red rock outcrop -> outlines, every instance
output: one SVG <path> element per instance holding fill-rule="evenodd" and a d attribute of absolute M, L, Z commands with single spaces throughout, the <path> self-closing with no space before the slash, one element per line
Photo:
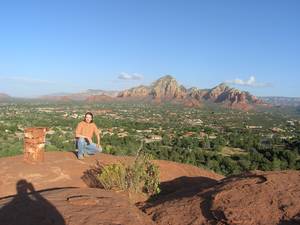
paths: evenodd
<path fill-rule="evenodd" d="M 64 102 L 71 102 L 74 100 L 69 96 L 44 96 L 42 97 L 41 98 L 41 99 L 49 101 L 53 101 Z"/>
<path fill-rule="evenodd" d="M 101 96 L 103 95 L 111 97 L 116 97 L 118 93 L 117 91 L 111 91 L 99 90 L 89 89 L 87 90 L 82 92 L 74 93 L 59 93 L 51 95 L 46 95 L 39 97 L 42 99 L 53 101 L 83 101 L 87 100 L 87 98 L 94 96 Z"/>
<path fill-rule="evenodd" d="M 148 87 L 143 85 L 140 86 L 123 91 L 118 94 L 118 97 L 147 97 L 149 95 L 150 91 Z"/>
<path fill-rule="evenodd" d="M 68 188 L 38 191 L 35 191 L 33 185 L 25 180 L 20 180 L 17 185 L 18 191 L 17 195 L 0 200 L 0 224 L 7 225 L 48 225 L 52 224 L 59 225 L 91 225 L 95 224 L 104 225 L 155 225 L 155 223 L 132 204 L 130 202 L 127 197 L 119 193 L 109 191 L 105 191 L 101 189 L 81 188 Z"/>
<path fill-rule="evenodd" d="M 166 103 L 171 103 L 178 104 L 189 107 L 198 107 L 202 105 L 206 102 L 212 102 L 226 107 L 244 110 L 254 109 L 256 105 L 271 107 L 261 100 L 252 95 L 248 92 L 243 91 L 230 87 L 226 84 L 222 83 L 211 89 L 186 88 L 178 83 L 175 78 L 169 75 L 165 75 L 148 86 L 142 85 L 118 92 L 114 91 L 90 90 L 83 92 L 68 94 L 47 95 L 40 98 L 51 101 L 60 101 L 65 102 L 74 101 L 101 102 L 111 102 L 115 101 L 130 102 L 148 102 L 157 104 Z"/>
<path fill-rule="evenodd" d="M 151 89 L 151 95 L 152 95 L 154 99 L 169 99 L 167 100 L 174 99 L 182 99 L 186 97 L 186 90 L 182 85 L 181 87 L 178 83 L 172 76 L 168 75 L 159 79 L 152 84 Z"/>
<path fill-rule="evenodd" d="M 24 163 L 22 155 L 10 157 L 0 158 L 0 178 L 0 198 L 4 196 L 15 194 L 16 192 L 15 186 L 18 180 L 25 179 L 29 182 L 33 183 L 36 189 L 39 190 L 49 188 L 74 187 L 91 187 L 93 181 L 90 173 L 89 172 L 95 165 L 98 162 L 102 164 L 120 163 L 128 163 L 133 161 L 135 157 L 115 156 L 107 154 L 97 154 L 83 160 L 84 161 L 78 160 L 75 154 L 71 152 L 45 152 L 45 159 L 43 163 L 33 164 Z M 194 166 L 161 160 L 155 160 L 154 162 L 161 168 L 160 177 L 160 181 L 166 181 L 174 179 L 181 176 L 198 176 L 209 177 L 213 179 L 221 179 L 224 177 L 211 171 L 199 168 Z"/>
<path fill-rule="evenodd" d="M 204 97 L 208 92 L 208 90 L 202 90 L 194 87 L 189 89 L 188 90 L 188 96 L 195 99 L 199 101 L 203 101 Z"/>
<path fill-rule="evenodd" d="M 123 91 L 119 93 L 118 97 L 125 99 L 146 99 L 158 104 L 166 102 L 181 104 L 190 107 L 198 107 L 204 102 L 208 101 L 222 104 L 227 107 L 244 110 L 248 110 L 253 108 L 257 105 L 263 105 L 263 102 L 254 96 L 247 92 L 232 88 L 227 85 L 223 83 L 211 89 L 203 89 L 193 88 L 187 89 L 183 86 L 178 84 L 178 83 L 172 76 L 168 75 L 161 78 L 156 81 L 150 86 L 141 86 Z"/>
<path fill-rule="evenodd" d="M 215 188 L 215 192 L 212 196 L 212 200 L 211 211 L 216 221 L 220 221 L 224 224 L 242 224 L 246 225 L 263 224 L 289 224 L 300 224 L 300 171 L 283 171 L 281 172 L 256 172 L 228 178 L 223 181 L 223 183 Z"/>
<path fill-rule="evenodd" d="M 141 206 L 142 210 L 151 217 L 158 224 L 165 224 L 180 225 L 187 224 L 196 225 L 200 224 L 237 225 L 269 225 L 286 224 L 293 225 L 300 224 L 300 171 L 262 172 L 257 171 L 250 173 L 226 178 L 218 182 L 211 181 L 201 178 L 186 178 L 177 183 L 182 184 L 176 187 L 176 182 L 169 182 L 168 185 L 175 188 L 160 198 L 145 205 Z"/>
<path fill-rule="evenodd" d="M 102 94 L 100 95 L 94 95 L 87 97 L 85 101 L 90 103 L 93 102 L 110 102 L 114 100 L 114 98 L 113 97 Z"/>
<path fill-rule="evenodd" d="M 153 162 L 160 166 L 161 194 L 154 198 L 134 204 L 126 192 L 116 192 L 93 188 L 93 184 L 89 176 L 97 161 L 102 164 L 121 163 L 128 163 L 134 159 L 130 157 L 120 157 L 104 154 L 100 154 L 87 158 L 82 161 L 76 159 L 75 154 L 68 152 L 52 152 L 45 154 L 46 159 L 43 164 L 25 164 L 22 160 L 22 156 L 9 157 L 0 159 L 0 224 L 11 225 L 36 224 L 83 225 L 93 224 L 114 225 L 118 224 L 173 225 L 209 225 L 213 224 L 224 225 L 295 225 L 300 224 L 300 171 L 284 171 L 266 172 L 256 171 L 226 178 L 212 172 L 189 165 L 158 160 Z"/>
<path fill-rule="evenodd" d="M 181 99 L 185 98 L 186 94 L 186 91 L 184 87 L 179 85 L 175 79 L 169 75 L 168 75 L 161 78 L 156 81 L 150 86 L 140 86 L 123 91 L 119 93 L 118 97 L 149 97 L 149 98 L 154 100 L 155 101 L 168 100 L 177 99 Z"/>

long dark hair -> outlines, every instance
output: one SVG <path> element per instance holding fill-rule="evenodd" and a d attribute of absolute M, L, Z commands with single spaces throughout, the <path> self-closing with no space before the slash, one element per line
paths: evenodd
<path fill-rule="evenodd" d="M 86 112 L 84 118 L 84 120 L 82 121 L 86 122 L 86 116 L 89 115 L 92 117 L 92 119 L 90 123 L 93 123 L 93 116 L 94 117 L 92 113 L 93 112 Z"/>

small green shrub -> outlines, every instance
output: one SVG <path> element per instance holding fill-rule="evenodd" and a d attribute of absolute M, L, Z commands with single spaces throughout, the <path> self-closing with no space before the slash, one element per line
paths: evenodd
<path fill-rule="evenodd" d="M 104 165 L 101 169 L 101 173 L 98 176 L 98 178 L 104 189 L 119 189 L 123 190 L 126 189 L 126 168 L 121 164 L 113 164 L 105 166 Z"/>
<path fill-rule="evenodd" d="M 100 182 L 104 188 L 109 190 L 112 189 L 123 190 L 127 190 L 131 192 L 140 193 L 144 192 L 150 195 L 158 194 L 160 192 L 159 185 L 159 169 L 157 165 L 153 164 L 150 160 L 151 159 L 149 155 L 141 154 L 139 153 L 132 164 L 126 166 L 122 164 L 115 164 L 104 166 L 102 167 L 100 172 L 97 177 Z"/>

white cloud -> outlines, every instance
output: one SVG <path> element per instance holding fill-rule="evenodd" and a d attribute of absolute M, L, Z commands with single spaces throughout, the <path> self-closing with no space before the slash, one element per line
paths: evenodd
<path fill-rule="evenodd" d="M 52 81 L 41 79 L 37 79 L 28 77 L 18 76 L 0 76 L 0 80 L 5 81 L 11 81 L 20 83 L 29 84 L 54 84 L 57 83 Z"/>
<path fill-rule="evenodd" d="M 250 78 L 246 80 L 244 80 L 237 78 L 233 80 L 225 81 L 225 83 L 237 85 L 253 87 L 268 87 L 272 85 L 269 83 L 261 83 L 257 82 L 255 76 L 250 76 Z"/>
<path fill-rule="evenodd" d="M 118 77 L 118 79 L 123 80 L 141 80 L 143 79 L 143 75 L 136 73 L 131 74 L 124 72 L 122 72 Z"/>

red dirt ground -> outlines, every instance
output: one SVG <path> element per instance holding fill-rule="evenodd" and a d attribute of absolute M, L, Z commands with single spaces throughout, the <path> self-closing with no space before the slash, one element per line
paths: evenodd
<path fill-rule="evenodd" d="M 92 224 L 111 225 L 202 225 L 208 225 L 212 224 L 221 225 L 278 225 L 300 225 L 300 171 L 262 172 L 256 171 L 226 178 L 222 176 L 206 170 L 189 165 L 159 160 L 154 162 L 160 166 L 161 194 L 154 198 L 145 201 L 140 197 L 140 202 L 135 203 L 139 198 L 133 198 L 124 192 L 107 191 L 97 188 L 98 184 L 94 176 L 97 171 L 97 163 L 108 164 L 120 162 L 127 163 L 132 161 L 133 157 L 119 157 L 106 154 L 99 154 L 80 161 L 76 159 L 75 154 L 68 152 L 50 152 L 45 154 L 45 162 L 34 165 L 24 163 L 22 156 L 9 157 L 0 159 L 0 225 L 48 225 L 52 224 L 63 225 L 88 225 Z"/>

